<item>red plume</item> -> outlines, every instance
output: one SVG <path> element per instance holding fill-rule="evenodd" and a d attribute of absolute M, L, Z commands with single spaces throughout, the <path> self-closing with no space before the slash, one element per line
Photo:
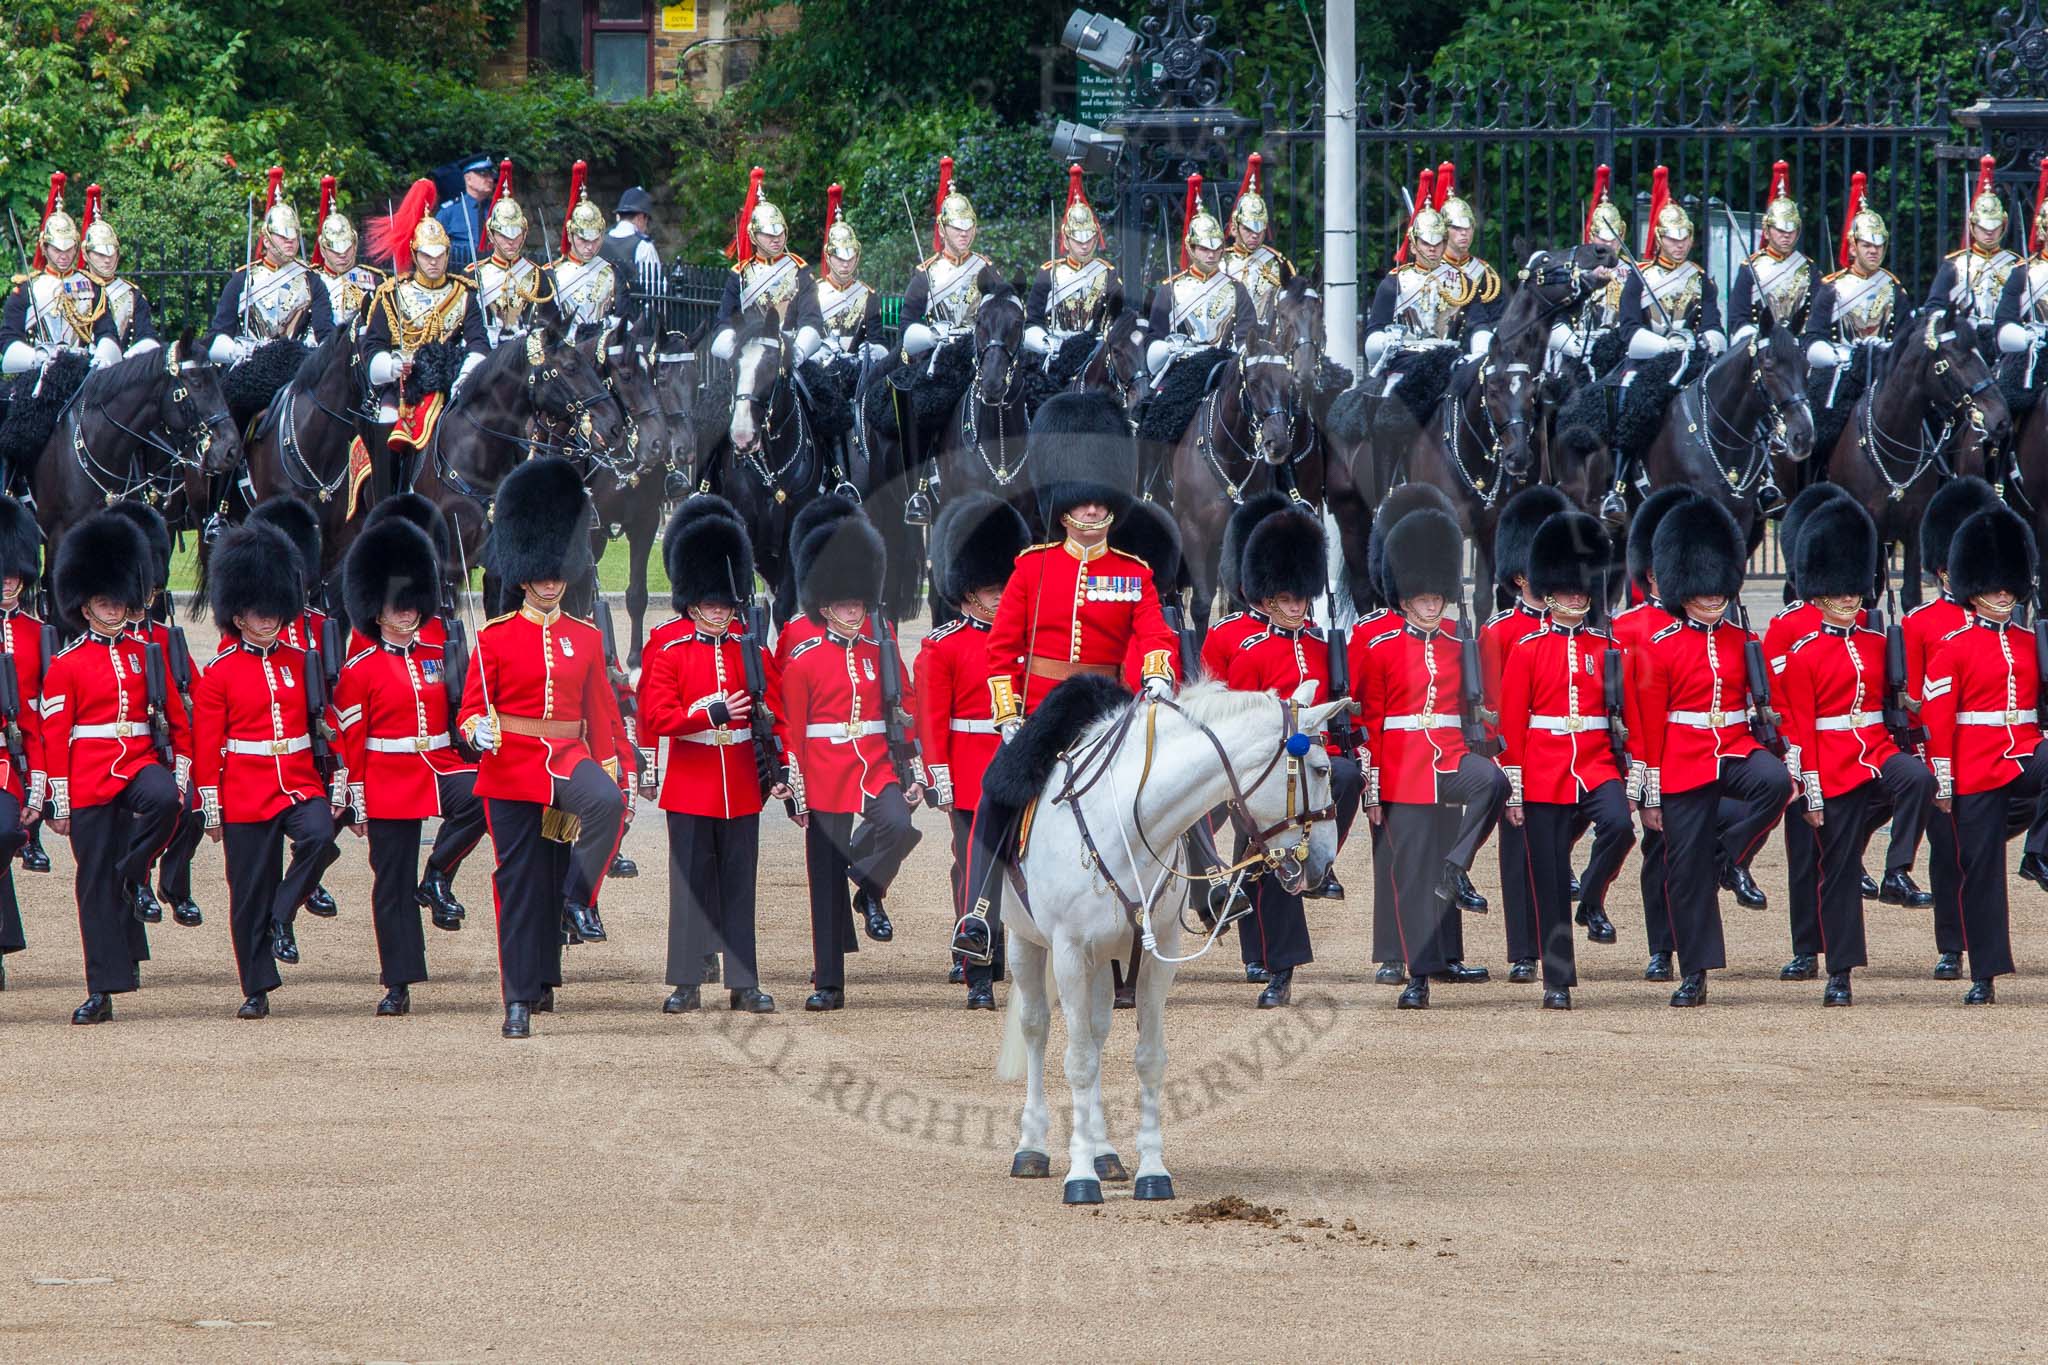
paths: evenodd
<path fill-rule="evenodd" d="M 2040 163 L 2033 217 L 2029 229 L 2029 242 L 2030 254 L 2038 254 L 2041 249 L 2039 223 L 2044 200 L 2048 200 L 2048 157 L 2044 157 Z"/>
<path fill-rule="evenodd" d="M 1789 163 L 1783 160 L 1774 161 L 1772 178 L 1766 203 L 1787 195 L 1789 189 Z"/>
<path fill-rule="evenodd" d="M 1179 261 L 1181 270 L 1187 270 L 1189 261 L 1187 242 L 1188 225 L 1199 207 L 1202 179 L 1200 173 L 1191 173 L 1187 180 L 1187 188 L 1184 203 L 1183 228 Z"/>
<path fill-rule="evenodd" d="M 1655 168 L 1643 253 L 1646 259 L 1654 257 L 1656 245 L 1657 221 L 1662 210 L 1670 202 L 1669 175 L 1667 167 L 1660 165 Z"/>
<path fill-rule="evenodd" d="M 1853 174 L 1838 249 L 1838 267 L 1844 269 L 1849 268 L 1851 257 L 1851 226 L 1855 217 L 1863 206 L 1868 178 L 1864 172 L 1858 171 Z M 2048 183 L 2048 170 L 2044 170 L 2044 183 Z"/>
<path fill-rule="evenodd" d="M 1407 225 L 1404 229 L 1393 261 L 1398 266 L 1406 263 L 1409 252 L 1409 234 L 1407 228 L 1412 228 L 1415 218 L 1422 209 L 1431 207 L 1432 192 L 1436 173 L 1426 166 L 1419 174 L 1413 206 Z"/>
<path fill-rule="evenodd" d="M 573 163 L 566 210 L 564 216 L 561 238 L 560 253 L 566 255 L 569 249 L 569 218 L 574 212 L 583 193 L 587 172 L 587 163 L 581 159 Z"/>
<path fill-rule="evenodd" d="M 1248 156 L 1245 170 L 1237 196 L 1241 198 L 1247 193 L 1259 193 L 1259 178 L 1262 162 L 1260 154 L 1253 152 Z"/>
<path fill-rule="evenodd" d="M 1077 203 L 1085 205 L 1087 201 L 1083 185 L 1083 172 L 1078 163 L 1071 163 L 1069 169 L 1069 182 L 1068 191 L 1064 207 L 1070 209 Z"/>
<path fill-rule="evenodd" d="M 829 254 L 826 248 L 828 244 L 831 227 L 840 219 L 843 199 L 843 190 L 841 185 L 835 182 L 828 186 L 827 203 L 825 218 L 825 229 L 827 240 L 821 242 L 820 257 L 821 261 Z"/>
<path fill-rule="evenodd" d="M 1611 176 L 1610 167 L 1604 163 L 1596 167 L 1592 193 L 1582 229 L 1582 244 L 1592 242 L 1593 212 L 1607 194 Z"/>
<path fill-rule="evenodd" d="M 267 172 L 267 190 L 264 210 L 265 214 L 278 203 L 284 172 L 283 167 L 274 165 Z"/>
<path fill-rule="evenodd" d="M 366 245 L 371 258 L 391 260 L 396 271 L 402 273 L 411 269 L 411 239 L 414 231 L 433 208 L 437 198 L 433 180 L 422 178 L 415 181 L 392 214 L 368 219 L 365 234 Z"/>
<path fill-rule="evenodd" d="M 513 162 L 509 157 L 501 160 L 492 192 L 487 205 L 487 211 L 503 198 L 513 194 Z"/>
<path fill-rule="evenodd" d="M 1456 167 L 1452 161 L 1445 161 L 1439 164 L 1434 190 L 1432 207 L 1440 210 L 1446 201 L 1455 191 Z"/>
<path fill-rule="evenodd" d="M 1963 228 L 1963 246 L 1967 251 L 1972 245 L 1972 227 L 1970 212 L 1979 196 L 1994 187 L 1996 158 L 1991 153 L 1980 156 L 1979 172 L 1974 187 L 1966 201 Z"/>
<path fill-rule="evenodd" d="M 87 186 L 83 214 L 80 224 L 81 237 L 100 214 L 100 208 L 102 192 L 101 188 L 96 182 Z"/>
<path fill-rule="evenodd" d="M 749 220 L 759 201 L 761 184 L 765 174 L 764 169 L 758 166 L 751 169 L 749 176 L 749 186 L 740 209 L 734 235 L 724 250 L 724 254 L 741 264 L 751 261 L 753 251 L 748 226 Z"/>
<path fill-rule="evenodd" d="M 332 211 L 337 183 L 336 177 L 330 174 L 322 177 L 320 183 L 320 195 L 318 212 L 314 220 L 315 230 L 310 258 L 314 267 L 319 269 L 323 266 L 319 238 L 319 229 Z"/>
<path fill-rule="evenodd" d="M 954 166 L 954 159 L 950 156 L 941 156 L 938 188 L 934 203 L 935 220 L 933 233 L 932 248 L 935 253 L 943 250 L 943 239 L 941 235 L 938 218 L 945 199 L 951 191 Z"/>
<path fill-rule="evenodd" d="M 40 271 L 46 262 L 42 242 L 42 230 L 52 213 L 62 206 L 67 177 L 61 170 L 51 173 L 49 190 L 37 235 L 37 244 L 33 259 L 32 268 Z"/>

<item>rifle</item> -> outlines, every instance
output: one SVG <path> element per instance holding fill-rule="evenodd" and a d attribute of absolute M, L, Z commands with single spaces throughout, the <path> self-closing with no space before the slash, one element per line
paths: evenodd
<path fill-rule="evenodd" d="M 336 766 L 336 759 L 332 745 L 333 734 L 327 727 L 325 716 L 330 695 L 328 670 L 325 661 L 327 626 L 339 625 L 330 618 L 318 633 L 307 628 L 307 617 L 301 615 L 301 633 L 306 642 L 305 692 L 307 711 L 307 727 L 312 757 L 323 784 L 331 785 Z"/>
<path fill-rule="evenodd" d="M 1489 734 L 1482 713 L 1484 706 L 1483 683 L 1478 636 L 1472 627 L 1470 598 L 1459 601 L 1460 618 L 1456 626 L 1460 652 L 1460 713 L 1465 744 L 1468 751 L 1482 757 L 1490 757 L 1500 752 L 1500 741 Z"/>
<path fill-rule="evenodd" d="M 1348 661 L 1348 628 L 1332 624 L 1326 632 L 1330 700 L 1351 695 Z M 1329 724 L 1329 732 L 1345 756 L 1354 757 L 1359 742 L 1353 717 L 1356 701 L 1332 715 Z"/>
<path fill-rule="evenodd" d="M 1898 615 L 1895 590 L 1887 588 L 1888 623 L 1886 612 L 1872 611 L 1870 626 L 1885 635 L 1885 670 L 1884 721 L 1895 742 L 1903 751 L 1912 752 L 1927 739 L 1926 731 L 1915 724 L 1912 704 L 1908 696 L 1907 657 L 1902 622 Z"/>
<path fill-rule="evenodd" d="M 1200 668 L 1200 648 L 1178 602 L 1162 602 L 1162 615 L 1168 627 L 1173 630 L 1178 641 L 1178 648 L 1180 676 L 1183 682 L 1196 676 Z"/>
<path fill-rule="evenodd" d="M 2037 615 L 2032 625 L 2034 636 L 2038 679 L 2048 680 L 2048 615 Z M 2023 614 L 2026 609 L 2023 603 L 2020 610 Z"/>
<path fill-rule="evenodd" d="M 11 653 L 0 653 L 0 725 L 4 725 L 4 741 L 9 758 L 26 789 L 29 771 L 29 764 L 20 723 L 22 702 L 16 661 Z"/>
<path fill-rule="evenodd" d="M 787 767 L 782 761 L 773 731 L 774 719 L 767 707 L 764 643 L 767 625 L 765 607 L 754 601 L 747 609 L 744 629 L 740 639 L 745 687 L 753 699 L 749 720 L 757 775 L 763 800 L 769 799 L 774 788 L 787 781 Z M 793 819 L 796 814 L 794 797 L 784 799 L 785 810 Z"/>
<path fill-rule="evenodd" d="M 1627 747 L 1628 735 L 1625 714 L 1625 687 L 1623 654 L 1618 648 L 1610 646 L 1603 655 L 1603 690 L 1604 708 L 1608 719 L 1610 744 L 1620 774 L 1626 779 L 1632 765 Z"/>
<path fill-rule="evenodd" d="M 192 661 L 187 638 L 181 626 L 168 616 L 164 623 L 168 643 L 166 653 L 169 677 L 180 698 L 189 719 L 193 713 L 193 690 Z"/>
<path fill-rule="evenodd" d="M 166 769 L 176 770 L 175 753 L 167 711 L 168 691 L 163 649 L 153 641 L 144 641 L 144 669 L 148 726 L 158 759 Z"/>
<path fill-rule="evenodd" d="M 1749 616 L 1746 607 L 1738 605 L 1738 621 L 1745 634 L 1744 658 L 1748 699 L 1753 714 L 1750 720 L 1751 732 L 1757 743 L 1781 758 L 1787 753 L 1787 745 L 1778 728 L 1779 716 L 1771 707 L 1769 672 L 1759 640 L 1750 629 Z"/>
<path fill-rule="evenodd" d="M 637 698 L 629 684 L 629 676 L 621 665 L 616 645 L 615 625 L 609 606 L 603 596 L 596 569 L 593 564 L 590 580 L 592 616 L 600 631 L 602 652 L 608 681 L 617 700 L 628 743 L 634 751 L 638 768 L 637 783 L 645 794 L 651 795 L 652 769 L 651 755 L 639 747 L 637 728 L 638 715 Z"/>
<path fill-rule="evenodd" d="M 912 718 L 903 705 L 901 661 L 899 647 L 887 620 L 870 617 L 870 623 L 876 631 L 879 653 L 879 685 L 882 701 L 883 721 L 891 763 L 904 790 L 920 783 L 920 746 L 912 729 Z M 924 793 L 928 804 L 936 805 L 936 796 L 927 785 Z"/>

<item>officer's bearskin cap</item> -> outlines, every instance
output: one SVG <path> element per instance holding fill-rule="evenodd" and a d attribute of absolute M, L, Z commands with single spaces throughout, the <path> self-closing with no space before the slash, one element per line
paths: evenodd
<path fill-rule="evenodd" d="M 1803 586 L 1798 567 L 1801 562 L 1799 549 L 1804 531 L 1817 511 L 1838 500 L 1846 500 L 1850 496 L 1837 484 L 1825 481 L 1810 485 L 1795 496 L 1787 507 L 1779 526 L 1781 560 L 1788 569 L 1787 591 L 1790 599 L 1797 600 L 1819 595 Z"/>
<path fill-rule="evenodd" d="M 1241 572 L 1243 553 L 1251 533 L 1267 516 L 1289 509 L 1293 500 L 1277 490 L 1267 490 L 1248 495 L 1232 510 L 1226 524 L 1221 544 L 1219 567 L 1219 579 L 1230 601 L 1252 605 L 1241 589 Z"/>
<path fill-rule="evenodd" d="M 499 485 L 494 505 L 491 535 L 484 552 L 485 562 L 515 599 L 520 585 L 557 579 L 575 586 L 589 577 L 594 565 L 589 536 L 591 527 L 590 504 L 578 472 L 567 460 L 550 456 L 530 460 L 516 467 Z"/>
<path fill-rule="evenodd" d="M 390 519 L 404 519 L 427 535 L 439 563 L 445 566 L 452 555 L 451 529 L 448 520 L 437 505 L 423 495 L 413 492 L 398 492 L 384 498 L 371 507 L 365 519 L 366 530 Z"/>
<path fill-rule="evenodd" d="M 1282 593 L 1309 600 L 1319 597 L 1327 590 L 1326 540 L 1321 520 L 1310 512 L 1288 510 L 1267 517 L 1253 529 L 1246 543 L 1242 564 L 1242 585 L 1248 601 L 1256 605 Z"/>
<path fill-rule="evenodd" d="M 738 518 L 702 510 L 681 525 L 679 534 L 665 538 L 666 567 L 671 581 L 671 600 L 678 613 L 702 603 L 738 608 L 751 601 L 755 571 L 751 541 Z"/>
<path fill-rule="evenodd" d="M 280 531 L 295 550 L 307 587 L 319 583 L 322 567 L 322 537 L 318 514 L 308 504 L 289 494 L 277 494 L 252 510 L 248 522 L 268 525 Z"/>
<path fill-rule="evenodd" d="M 1142 560 L 1151 571 L 1156 591 L 1163 602 L 1177 597 L 1183 577 L 1183 551 L 1177 522 L 1161 504 L 1135 499 L 1120 513 L 1109 534 L 1108 542 L 1112 548 Z"/>
<path fill-rule="evenodd" d="M 1122 407 L 1106 394 L 1064 391 L 1046 400 L 1031 423 L 1027 440 L 1028 463 L 1048 534 L 1057 536 L 1061 517 L 1078 504 L 1101 502 L 1114 516 L 1122 517 L 1136 488 L 1136 446 Z"/>
<path fill-rule="evenodd" d="M 94 597 L 108 597 L 134 612 L 145 608 L 153 595 L 151 555 L 145 534 L 129 519 L 102 510 L 66 532 L 59 547 L 54 568 L 58 614 L 70 624 L 85 626 L 83 608 Z"/>
<path fill-rule="evenodd" d="M 824 625 L 822 608 L 829 603 L 859 600 L 873 610 L 879 605 L 886 561 L 886 548 L 879 534 L 864 514 L 840 518 L 817 528 L 795 546 L 794 567 L 800 606 L 814 624 Z"/>
<path fill-rule="evenodd" d="M 1988 482 L 1975 476 L 1962 476 L 1947 480 L 1932 496 L 1923 514 L 1919 530 L 1921 566 L 1929 574 L 1949 569 L 1954 537 L 1959 527 L 1974 514 L 1999 502 L 1996 492 Z"/>
<path fill-rule="evenodd" d="M 1742 533 L 1732 514 L 1718 501 L 1708 496 L 1694 496 L 1664 515 L 1652 539 L 1652 564 L 1662 599 L 1674 609 L 1694 597 L 1735 597 L 1741 592 L 1747 555 Z"/>
<path fill-rule="evenodd" d="M 1701 494 L 1689 485 L 1669 485 L 1653 491 L 1637 509 L 1628 526 L 1625 548 L 1629 581 L 1638 592 L 1648 595 L 1650 577 L 1654 571 L 1652 547 L 1657 528 L 1672 510 Z"/>
<path fill-rule="evenodd" d="M 1495 582 L 1499 588 L 1511 594 L 1516 593 L 1515 577 L 1529 575 L 1531 546 L 1539 528 L 1554 515 L 1570 509 L 1571 503 L 1560 490 L 1551 485 L 1532 485 L 1515 494 L 1502 510 L 1496 525 L 1493 545 Z"/>
<path fill-rule="evenodd" d="M 0 495 L 0 574 L 22 579 L 24 593 L 41 577 L 43 539 L 38 525 L 32 513 L 18 501 L 10 496 Z"/>
<path fill-rule="evenodd" d="M 283 621 L 298 617 L 305 608 L 305 586 L 297 575 L 278 571 L 280 565 L 296 561 L 297 553 L 281 529 L 253 518 L 223 534 L 211 549 L 207 576 L 209 599 L 216 625 L 224 631 L 232 628 L 236 616 L 269 616 Z"/>
<path fill-rule="evenodd" d="M 1384 554 L 1389 600 L 1398 606 L 1419 595 L 1433 593 L 1455 600 L 1462 589 L 1463 537 L 1455 517 L 1426 507 L 1402 518 L 1387 535 Z"/>
<path fill-rule="evenodd" d="M 440 563 L 428 534 L 405 517 L 395 515 L 365 529 L 350 547 L 344 562 L 344 602 L 351 626 L 370 639 L 379 639 L 378 617 L 385 609 L 418 611 L 422 621 L 437 614 L 440 603 Z"/>
<path fill-rule="evenodd" d="M 930 556 L 931 575 L 935 594 L 944 604 L 957 604 L 973 591 L 1008 583 L 1017 555 L 1029 544 L 1029 529 L 1020 512 L 1003 500 L 985 493 L 968 493 L 946 501 L 932 528 Z"/>
<path fill-rule="evenodd" d="M 789 544 L 792 551 L 819 527 L 862 512 L 861 506 L 853 500 L 836 493 L 827 493 L 812 500 L 797 511 L 790 523 Z M 697 502 L 699 498 L 691 498 L 685 507 Z M 738 517 L 738 513 L 729 511 L 727 515 Z"/>
<path fill-rule="evenodd" d="M 134 523 L 143 533 L 151 553 L 153 582 L 156 589 L 161 590 L 167 585 L 172 547 L 170 534 L 164 518 L 151 506 L 136 499 L 122 499 L 109 505 L 107 510 Z"/>
<path fill-rule="evenodd" d="M 1872 596 L 1876 590 L 1879 568 L 1879 546 L 1876 526 L 1864 508 L 1852 498 L 1829 499 L 1809 514 L 1799 534 L 1790 567 L 1801 598 L 1813 598 L 1854 595 L 1860 598 Z"/>
<path fill-rule="evenodd" d="M 1383 601 L 1395 601 L 1387 572 L 1387 540 L 1394 528 L 1410 516 L 1422 510 L 1438 511 L 1455 519 L 1455 509 L 1447 494 L 1432 484 L 1411 483 L 1398 486 L 1389 492 L 1379 505 L 1368 540 L 1367 559 L 1368 587 Z"/>
<path fill-rule="evenodd" d="M 1604 525 L 1599 519 L 1571 509 L 1547 517 L 1530 540 L 1526 571 L 1530 591 L 1538 598 L 1580 593 L 1588 595 L 1596 606 L 1604 599 L 1604 578 L 1612 557 L 1612 544 Z"/>
<path fill-rule="evenodd" d="M 674 591 L 676 557 L 681 539 L 694 521 L 707 516 L 719 516 L 734 521 L 742 521 L 741 516 L 731 503 L 719 495 L 708 493 L 696 493 L 685 499 L 674 511 L 664 532 L 661 550 L 662 562 L 671 578 L 672 602 L 678 612 L 686 611 L 691 602 L 678 597 Z M 739 581 L 741 591 L 751 594 L 754 585 L 750 576 Z M 809 509 L 808 505 L 797 513 L 799 522 Z M 791 539 L 792 544 L 802 537 L 793 533 Z"/>
<path fill-rule="evenodd" d="M 2032 594 L 2037 568 L 2037 550 L 2032 532 L 2021 518 L 2001 504 L 1976 512 L 1960 525 L 1952 542 L 1948 570 L 1951 593 L 1965 603 L 1978 596 L 2004 589 L 2025 600 Z"/>

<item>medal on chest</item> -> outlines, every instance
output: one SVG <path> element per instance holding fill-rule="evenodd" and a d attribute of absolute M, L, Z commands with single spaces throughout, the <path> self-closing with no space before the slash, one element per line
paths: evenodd
<path fill-rule="evenodd" d="M 1087 575 L 1083 581 L 1083 600 L 1093 602 L 1137 601 L 1141 598 L 1140 580 L 1133 576 Z"/>

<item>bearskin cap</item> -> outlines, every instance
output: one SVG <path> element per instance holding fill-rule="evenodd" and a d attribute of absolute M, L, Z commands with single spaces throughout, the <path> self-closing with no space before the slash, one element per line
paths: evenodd
<path fill-rule="evenodd" d="M 1952 542 L 1948 567 L 1950 591 L 1965 604 L 1973 598 L 2003 589 L 2025 600 L 2032 594 L 2038 565 L 2035 538 L 2024 520 L 2001 503 L 1976 512 L 1961 524 Z"/>
<path fill-rule="evenodd" d="M 1327 591 L 1327 549 L 1321 520 L 1311 512 L 1288 510 L 1269 516 L 1257 524 L 1246 541 L 1242 564 L 1242 585 L 1247 601 L 1256 605 L 1282 593 L 1313 600 Z"/>
<path fill-rule="evenodd" d="M 60 542 L 54 569 L 58 613 L 67 623 L 84 627 L 84 606 L 95 597 L 108 597 L 134 612 L 144 609 L 154 595 L 151 554 L 144 532 L 130 519 L 102 510 L 71 529 Z"/>
<path fill-rule="evenodd" d="M 1876 526 L 1864 508 L 1851 497 L 1827 500 L 1810 512 L 1799 534 L 1790 565 L 1799 597 L 1807 599 L 1847 595 L 1870 598 L 1876 591 L 1879 568 L 1879 546 Z"/>
<path fill-rule="evenodd" d="M 817 528 L 837 521 L 847 516 L 862 513 L 862 507 L 853 500 L 836 493 L 827 493 L 812 500 L 797 511 L 791 520 L 789 542 L 791 549 L 800 544 Z M 726 513 L 738 519 L 737 511 Z M 690 504 L 699 500 L 693 497 Z"/>
<path fill-rule="evenodd" d="M 679 532 L 664 539 L 665 564 L 671 581 L 671 602 L 680 614 L 701 603 L 739 608 L 751 600 L 755 571 L 751 542 L 742 523 L 736 518 L 701 509 L 684 522 L 680 509 L 673 523 L 680 522 Z"/>
<path fill-rule="evenodd" d="M 371 640 L 379 639 L 378 617 L 386 608 L 417 611 L 423 621 L 438 613 L 440 601 L 440 563 L 428 534 L 403 515 L 393 515 L 366 527 L 351 546 L 344 561 L 344 602 L 351 626 Z"/>
<path fill-rule="evenodd" d="M 815 624 L 823 625 L 822 608 L 829 603 L 860 600 L 872 611 L 879 606 L 886 562 L 886 548 L 879 534 L 864 514 L 844 517 L 817 527 L 796 545 L 793 558 L 800 607 Z"/>
<path fill-rule="evenodd" d="M 412 524 L 427 535 L 438 562 L 445 566 L 453 553 L 450 524 L 439 507 L 423 495 L 413 492 L 397 492 L 384 498 L 371 507 L 365 519 L 365 529 L 376 526 L 389 519 L 402 519 Z"/>
<path fill-rule="evenodd" d="M 1598 518 L 1568 509 L 1546 519 L 1529 542 L 1526 575 L 1531 593 L 1540 599 L 1579 592 L 1588 595 L 1597 607 L 1604 597 L 1603 579 L 1611 562 L 1612 546 L 1604 525 Z"/>
<path fill-rule="evenodd" d="M 1241 569 L 1244 550 L 1253 529 L 1269 515 L 1289 509 L 1293 500 L 1279 490 L 1265 490 L 1247 496 L 1232 510 L 1226 524 L 1221 544 L 1219 567 L 1219 579 L 1230 601 L 1251 605 L 1241 589 Z"/>
<path fill-rule="evenodd" d="M 161 590 L 167 586 L 172 549 L 171 538 L 165 519 L 156 509 L 136 499 L 123 499 L 108 505 L 108 511 L 131 521 L 142 531 L 151 553 L 153 582 L 156 589 Z"/>
<path fill-rule="evenodd" d="M 1551 485 L 1532 485 L 1515 494 L 1502 510 L 1496 524 L 1493 547 L 1495 584 L 1502 590 L 1512 594 L 1518 592 L 1514 581 L 1517 576 L 1529 577 L 1531 546 L 1539 528 L 1553 516 L 1570 509 L 1571 504 L 1562 491 Z"/>
<path fill-rule="evenodd" d="M 1433 509 L 1421 508 L 1402 518 L 1389 532 L 1385 542 L 1385 566 L 1389 600 L 1398 606 L 1417 595 L 1436 593 L 1453 600 L 1459 597 L 1462 586 L 1463 537 L 1455 517 Z"/>
<path fill-rule="evenodd" d="M 1177 522 L 1163 505 L 1135 499 L 1118 517 L 1107 540 L 1112 548 L 1142 560 L 1151 571 L 1156 590 L 1163 601 L 1170 598 L 1177 592 L 1183 573 L 1183 551 Z"/>
<path fill-rule="evenodd" d="M 1652 548 L 1656 529 L 1673 509 L 1700 495 L 1691 485 L 1667 485 L 1653 491 L 1637 509 L 1628 526 L 1625 547 L 1627 571 L 1630 584 L 1640 593 L 1648 596 L 1650 579 L 1654 571 Z"/>
<path fill-rule="evenodd" d="M 1008 583 L 1017 555 L 1029 544 L 1029 529 L 1021 514 L 1006 501 L 985 493 L 967 493 L 945 502 L 932 528 L 930 556 L 931 576 L 936 597 L 947 604 L 957 604 L 975 590 Z"/>
<path fill-rule="evenodd" d="M 40 529 L 32 513 L 12 496 L 0 495 L 0 574 L 20 578 L 25 593 L 41 576 L 43 540 Z"/>
<path fill-rule="evenodd" d="M 280 531 L 295 551 L 301 567 L 304 582 L 309 588 L 319 582 L 322 568 L 322 536 L 318 514 L 308 504 L 289 494 L 277 494 L 258 505 L 249 515 L 248 522 L 270 526 Z"/>
<path fill-rule="evenodd" d="M 589 576 L 594 566 L 589 534 L 591 524 L 589 499 L 575 467 L 563 458 L 550 456 L 530 460 L 516 467 L 499 485 L 495 500 L 490 538 L 484 549 L 484 561 L 508 591 L 525 584 L 555 580 L 577 585 Z"/>
<path fill-rule="evenodd" d="M 1061 392 L 1046 400 L 1031 423 L 1027 439 L 1029 468 L 1045 525 L 1051 533 L 1065 513 L 1081 503 L 1099 502 L 1120 518 L 1130 504 L 1136 485 L 1136 446 L 1122 407 L 1104 393 Z"/>
<path fill-rule="evenodd" d="M 1742 533 L 1732 514 L 1718 501 L 1708 496 L 1694 496 L 1671 510 L 1658 525 L 1652 540 L 1652 565 L 1663 601 L 1674 608 L 1695 597 L 1736 597 L 1741 591 L 1747 557 Z"/>
<path fill-rule="evenodd" d="M 1998 503 L 1998 495 L 1989 483 L 1975 476 L 1962 476 L 1947 480 L 1932 496 L 1923 515 L 1919 530 L 1921 569 L 1930 574 L 1947 571 L 1950 565 L 1953 539 L 1959 527 L 1975 513 Z"/>
<path fill-rule="evenodd" d="M 1387 539 L 1396 526 L 1419 510 L 1433 510 L 1455 518 L 1455 509 L 1447 494 L 1432 484 L 1412 483 L 1398 486 L 1389 492 L 1379 505 L 1368 540 L 1367 571 L 1369 585 L 1383 600 L 1395 601 L 1387 572 Z"/>
<path fill-rule="evenodd" d="M 1835 501 L 1848 499 L 1850 495 L 1837 484 L 1824 481 L 1810 485 L 1795 496 L 1787 507 L 1778 527 L 1782 562 L 1788 570 L 1788 591 L 1792 599 L 1802 599 L 1817 595 L 1804 587 L 1799 574 L 1800 555 L 1799 550 L 1804 530 L 1816 512 Z"/>
<path fill-rule="evenodd" d="M 685 612 L 692 603 L 678 596 L 675 589 L 677 555 L 681 539 L 694 521 L 707 516 L 718 516 L 741 523 L 742 517 L 729 501 L 719 495 L 708 493 L 696 493 L 687 498 L 677 507 L 664 531 L 661 551 L 663 564 L 671 580 L 672 602 L 677 613 Z M 737 579 L 740 589 L 751 594 L 753 581 L 751 575 Z M 799 511 L 798 518 L 802 518 L 807 508 Z M 750 542 L 748 564 L 752 563 Z M 792 544 L 801 537 L 792 535 Z"/>
<path fill-rule="evenodd" d="M 297 560 L 297 553 L 282 529 L 253 517 L 226 532 L 211 549 L 207 576 L 209 600 L 216 625 L 224 631 L 231 629 L 237 615 L 271 616 L 285 622 L 298 616 L 305 610 L 305 587 L 299 576 L 279 572 L 279 565 Z"/>

